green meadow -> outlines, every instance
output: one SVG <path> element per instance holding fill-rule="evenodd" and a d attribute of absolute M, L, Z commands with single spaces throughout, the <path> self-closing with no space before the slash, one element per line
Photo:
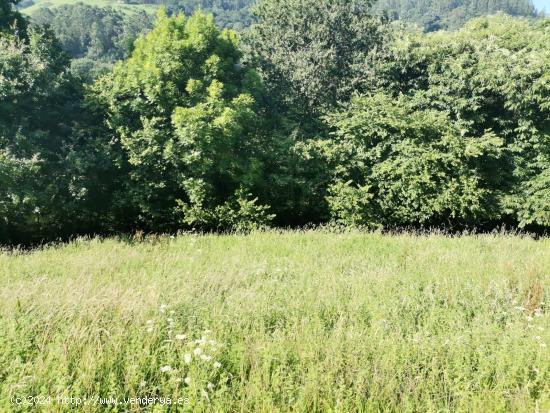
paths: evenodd
<path fill-rule="evenodd" d="M 218 412 L 545 412 L 550 410 L 550 317 L 548 310 L 550 275 L 550 239 L 537 240 L 513 235 L 446 236 L 442 235 L 388 235 L 353 232 L 335 233 L 321 231 L 259 232 L 248 235 L 184 235 L 127 240 L 89 239 L 30 251 L 7 250 L 0 254 L 0 412 L 114 411 L 119 412 L 209 411 Z"/>

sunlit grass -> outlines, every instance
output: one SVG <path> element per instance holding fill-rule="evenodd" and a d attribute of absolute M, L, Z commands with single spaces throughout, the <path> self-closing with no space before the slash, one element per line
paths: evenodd
<path fill-rule="evenodd" d="M 550 239 L 537 241 L 513 236 L 460 237 L 364 234 L 354 233 L 337 234 L 318 232 L 257 233 L 249 236 L 199 236 L 161 237 L 134 243 L 112 240 L 88 240 L 28 253 L 6 253 L 0 256 L 0 411 L 30 411 L 29 404 L 15 405 L 9 400 L 16 395 L 121 398 L 155 396 L 189 398 L 186 409 L 196 411 L 469 411 L 548 411 L 550 407 L 550 318 L 547 305 L 550 280 Z M 69 411 L 69 405 L 42 405 L 42 411 Z M 119 406 L 117 411 L 151 411 L 153 407 Z M 79 406 L 80 411 L 110 410 L 105 406 Z M 159 412 L 170 408 L 156 404 Z"/>

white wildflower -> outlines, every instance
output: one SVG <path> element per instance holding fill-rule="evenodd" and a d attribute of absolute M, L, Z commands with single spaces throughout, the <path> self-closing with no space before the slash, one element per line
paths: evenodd
<path fill-rule="evenodd" d="M 529 316 L 527 316 L 526 319 L 528 322 L 532 322 L 533 321 L 533 317 Z"/>
<path fill-rule="evenodd" d="M 217 361 L 215 363 L 214 361 L 213 367 L 217 369 L 221 367 L 221 363 Z"/>
<path fill-rule="evenodd" d="M 540 343 L 540 347 L 545 348 L 546 346 L 546 344 L 542 342 Z"/>
<path fill-rule="evenodd" d="M 190 385 L 191 383 L 191 378 L 189 377 L 184 377 L 186 378 L 184 380 L 185 384 Z"/>
<path fill-rule="evenodd" d="M 175 336 L 176 340 L 180 340 L 180 341 L 185 339 L 186 337 L 187 336 L 183 334 L 179 334 Z"/>
<path fill-rule="evenodd" d="M 160 371 L 163 373 L 171 372 L 172 371 L 172 367 L 168 365 L 161 367 Z"/>
<path fill-rule="evenodd" d="M 167 306 L 164 304 L 162 304 L 159 309 L 160 312 L 163 313 L 166 311 Z"/>
<path fill-rule="evenodd" d="M 184 361 L 186 364 L 190 364 L 192 360 L 192 355 L 190 354 L 185 354 L 184 357 Z"/>
<path fill-rule="evenodd" d="M 213 383 L 209 382 L 208 381 L 207 387 L 209 390 L 213 390 L 214 388 L 215 387 Z"/>
<path fill-rule="evenodd" d="M 203 361 L 210 361 L 212 358 L 213 357 L 203 354 L 200 356 Z"/>
<path fill-rule="evenodd" d="M 153 324 L 153 320 L 149 320 L 148 319 L 147 324 Z"/>
<path fill-rule="evenodd" d="M 197 347 L 193 352 L 195 355 L 200 356 L 202 353 L 202 349 L 199 347 Z"/>

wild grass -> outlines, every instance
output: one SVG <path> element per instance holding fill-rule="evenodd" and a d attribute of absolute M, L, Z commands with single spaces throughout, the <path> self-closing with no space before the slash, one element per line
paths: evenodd
<path fill-rule="evenodd" d="M 467 412 L 550 411 L 550 317 L 547 304 L 550 281 L 550 238 L 537 241 L 517 236 L 497 235 L 452 237 L 347 233 L 337 234 L 313 232 L 265 232 L 248 235 L 156 237 L 133 243 L 109 239 L 82 240 L 29 253 L 7 252 L 0 256 L 0 411 L 119 411 L 368 412 L 372 411 L 427 412 L 463 411 Z M 121 404 L 93 404 L 94 398 L 150 397 L 187 398 L 184 406 Z M 88 398 L 87 404 L 73 405 L 56 397 Z"/>

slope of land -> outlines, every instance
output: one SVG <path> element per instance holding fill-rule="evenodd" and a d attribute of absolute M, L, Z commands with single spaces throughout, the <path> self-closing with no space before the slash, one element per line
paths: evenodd
<path fill-rule="evenodd" d="M 153 13 L 159 6 L 155 4 L 129 4 L 113 0 L 80 0 L 76 1 L 72 0 L 36 0 L 33 5 L 27 7 L 23 7 L 19 10 L 25 14 L 30 15 L 40 8 L 49 8 L 66 5 L 81 3 L 92 6 L 103 7 L 111 7 L 122 12 L 128 13 L 132 13 L 138 10 L 144 10 Z"/>

